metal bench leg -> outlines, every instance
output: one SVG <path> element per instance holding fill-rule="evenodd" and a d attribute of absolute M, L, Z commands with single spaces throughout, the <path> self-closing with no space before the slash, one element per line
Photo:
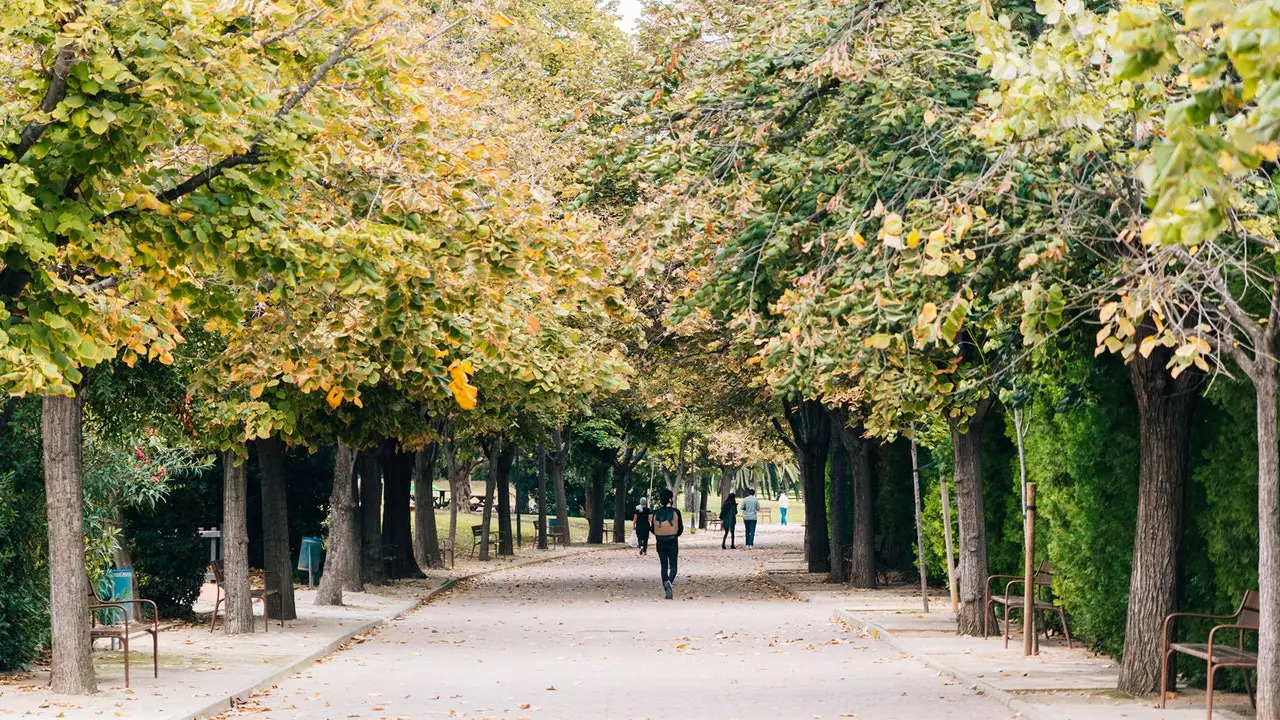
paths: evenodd
<path fill-rule="evenodd" d="M 125 635 L 121 638 L 124 658 L 124 668 L 125 686 L 127 689 L 130 685 L 129 658 L 129 641 L 127 629 L 127 623 Z"/>
<path fill-rule="evenodd" d="M 1256 700 L 1252 685 L 1249 678 L 1250 668 L 1244 667 L 1242 671 L 1244 677 L 1244 681 L 1251 705 L 1256 711 Z"/>
<path fill-rule="evenodd" d="M 158 679 L 158 629 L 152 629 L 153 645 L 153 669 L 154 677 Z"/>
<path fill-rule="evenodd" d="M 1166 649 L 1162 654 L 1160 694 L 1161 700 L 1161 708 L 1164 709 L 1167 704 L 1167 699 L 1170 686 L 1169 683 L 1169 666 L 1172 652 Z"/>
<path fill-rule="evenodd" d="M 1208 673 L 1206 685 L 1206 716 L 1207 720 L 1213 720 L 1213 702 L 1214 682 L 1216 667 L 1210 660 L 1208 663 Z"/>
<path fill-rule="evenodd" d="M 1064 634 L 1068 643 L 1069 650 L 1073 647 L 1071 638 L 1064 609 L 1059 606 L 1057 611 L 1060 617 Z"/>

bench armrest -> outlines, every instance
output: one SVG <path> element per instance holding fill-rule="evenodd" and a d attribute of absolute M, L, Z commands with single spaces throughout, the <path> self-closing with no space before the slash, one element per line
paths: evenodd
<path fill-rule="evenodd" d="M 989 598 L 991 594 L 991 584 L 993 580 L 1002 579 L 1019 579 L 1019 576 L 1007 575 L 992 575 L 987 577 L 986 584 L 986 594 Z"/>
<path fill-rule="evenodd" d="M 1239 616 L 1236 614 L 1209 614 L 1199 613 L 1181 612 L 1179 613 L 1171 613 L 1165 617 L 1162 630 L 1162 652 L 1167 652 L 1171 630 L 1175 619 L 1180 618 L 1223 619 L 1234 619 Z"/>
<path fill-rule="evenodd" d="M 153 615 L 152 616 L 152 625 L 158 624 L 158 609 L 154 601 L 147 599 L 123 599 L 121 600 L 114 600 L 110 603 L 124 605 L 129 604 L 140 605 L 145 604 L 151 606 Z"/>
<path fill-rule="evenodd" d="M 100 602 L 90 604 L 87 609 L 91 619 L 91 627 L 96 627 L 97 615 L 94 611 L 102 609 L 115 609 L 120 611 L 123 617 L 125 631 L 128 632 L 129 620 L 128 615 L 122 601 L 116 601 L 106 602 L 98 601 Z"/>
<path fill-rule="evenodd" d="M 1256 627 L 1242 625 L 1233 623 L 1231 624 L 1217 625 L 1210 630 L 1208 638 L 1207 652 L 1210 658 L 1210 662 L 1212 662 L 1213 652 L 1215 641 L 1215 634 L 1222 630 L 1228 630 L 1233 629 L 1241 631 L 1241 640 L 1244 630 L 1258 631 Z"/>

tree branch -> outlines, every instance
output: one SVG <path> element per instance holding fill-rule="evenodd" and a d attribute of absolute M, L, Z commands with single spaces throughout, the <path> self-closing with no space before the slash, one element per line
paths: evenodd
<path fill-rule="evenodd" d="M 76 47 L 74 43 L 68 43 L 58 50 L 50 76 L 49 86 L 39 108 L 39 112 L 46 115 L 54 110 L 66 95 L 68 77 L 76 56 Z M 15 162 L 19 162 L 36 142 L 51 123 L 33 118 L 26 126 L 19 135 L 18 141 L 10 146 L 11 159 L 0 159 L 0 167 Z"/>

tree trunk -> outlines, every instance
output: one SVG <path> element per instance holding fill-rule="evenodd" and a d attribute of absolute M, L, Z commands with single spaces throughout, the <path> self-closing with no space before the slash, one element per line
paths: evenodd
<path fill-rule="evenodd" d="M 545 447 L 540 447 L 538 451 L 538 493 L 537 510 L 538 516 L 537 525 L 537 549 L 542 550 L 548 549 L 547 532 L 547 487 L 548 483 L 547 462 L 547 455 Z"/>
<path fill-rule="evenodd" d="M 845 425 L 840 428 L 840 438 L 849 457 L 850 473 L 852 485 L 853 521 L 852 553 L 848 581 L 852 587 L 874 589 L 876 585 L 874 534 L 874 503 L 872 495 L 872 477 L 871 450 L 860 426 L 851 428 Z"/>
<path fill-rule="evenodd" d="M 343 605 L 343 587 L 356 587 L 355 592 L 362 592 L 358 559 L 360 539 L 357 529 L 357 506 L 353 490 L 354 464 L 355 456 L 350 447 L 339 441 L 336 452 L 333 483 L 329 504 L 328 522 L 329 532 L 328 543 L 323 572 L 315 600 L 315 605 Z"/>
<path fill-rule="evenodd" d="M 697 521 L 699 529 L 705 530 L 707 527 L 708 498 L 710 493 L 710 487 L 711 479 L 709 474 L 702 477 L 698 501 L 698 517 Z"/>
<path fill-rule="evenodd" d="M 729 494 L 733 493 L 735 478 L 738 470 L 737 466 L 726 464 L 719 465 L 720 473 L 720 477 L 718 490 L 722 506 L 727 499 Z"/>
<path fill-rule="evenodd" d="M 615 463 L 613 473 L 615 489 L 613 528 L 613 543 L 626 543 L 626 513 L 628 502 L 628 488 L 633 450 L 629 448 L 620 463 Z"/>
<path fill-rule="evenodd" d="M 1257 398 L 1256 415 L 1258 454 L 1259 582 L 1260 601 L 1257 712 L 1257 720 L 1277 720 L 1280 716 L 1280 449 L 1277 445 L 1277 362 L 1268 356 L 1260 355 L 1255 361 L 1254 381 Z"/>
<path fill-rule="evenodd" d="M 224 585 L 226 593 L 224 631 L 229 635 L 248 633 L 252 632 L 254 622 L 248 558 L 247 501 L 245 464 L 234 452 L 224 451 L 222 457 L 224 484 L 224 496 L 222 536 Z"/>
<path fill-rule="evenodd" d="M 279 575 L 280 581 L 279 596 L 271 612 L 272 617 L 281 617 L 286 620 L 297 619 L 293 581 L 294 567 L 290 545 L 287 506 L 287 482 L 285 474 L 285 445 L 278 436 L 252 442 L 258 459 L 261 479 L 261 502 L 264 569 Z"/>
<path fill-rule="evenodd" d="M 849 497 L 851 493 L 851 471 L 849 455 L 841 437 L 844 431 L 845 414 L 833 409 L 831 417 L 833 431 L 830 435 L 830 464 L 828 490 L 830 514 L 829 541 L 829 555 L 830 569 L 827 576 L 828 583 L 843 583 L 847 580 L 844 558 L 850 545 L 851 533 L 847 526 L 849 511 Z"/>
<path fill-rule="evenodd" d="M 604 512 L 603 514 L 605 489 L 609 472 L 609 463 L 602 460 L 592 472 L 590 477 L 587 495 L 589 520 L 588 544 L 603 544 Z"/>
<path fill-rule="evenodd" d="M 63 694 L 91 694 L 98 691 L 91 656 L 83 518 L 82 434 L 83 430 L 83 412 L 81 398 L 47 395 L 42 398 L 42 437 L 48 530 L 48 558 L 50 574 L 50 608 L 52 651 L 52 691 Z"/>
<path fill-rule="evenodd" d="M 381 537 L 381 544 L 395 547 L 394 576 L 398 578 L 420 578 L 424 577 L 414 557 L 410 498 L 417 453 L 403 451 L 394 441 L 383 440 L 381 457 L 384 469 L 384 507 Z"/>
<path fill-rule="evenodd" d="M 830 425 L 828 415 L 820 401 L 808 399 L 786 404 L 786 418 L 792 430 L 792 449 L 797 458 L 805 504 L 805 553 L 810 573 L 827 573 L 831 571 L 830 563 L 825 484 L 829 444 Z"/>
<path fill-rule="evenodd" d="M 502 438 L 494 438 L 488 452 L 489 465 L 486 479 L 482 515 L 479 560 L 484 561 L 490 560 L 489 544 L 491 535 L 491 526 L 494 489 L 499 471 L 498 457 L 501 453 Z"/>
<path fill-rule="evenodd" d="M 1145 358 L 1137 353 L 1128 367 L 1137 402 L 1140 427 L 1140 462 L 1138 482 L 1138 506 L 1124 643 L 1118 689 L 1136 695 L 1159 693 L 1162 639 L 1165 616 L 1177 610 L 1178 562 L 1185 489 L 1189 470 L 1189 438 L 1199 375 L 1194 369 L 1181 374 L 1175 381 L 1166 368 L 1172 351 L 1161 347 Z"/>
<path fill-rule="evenodd" d="M 559 531 L 563 534 L 563 544 L 568 544 L 570 539 L 567 500 L 565 484 L 565 473 L 567 465 L 569 452 L 569 428 L 558 428 L 552 431 L 553 451 L 551 456 L 550 471 L 556 506 L 556 514 Z"/>
<path fill-rule="evenodd" d="M 510 489 L 510 477 L 517 450 L 513 443 L 505 442 L 498 456 L 498 470 L 496 478 L 498 509 L 499 543 L 498 552 L 499 556 L 514 556 L 514 544 L 512 532 Z"/>
<path fill-rule="evenodd" d="M 380 448 L 376 446 L 359 452 L 361 552 L 361 578 L 363 583 L 380 585 L 385 583 L 384 569 L 382 562 L 382 539 L 381 526 L 383 503 L 382 470 L 380 460 Z"/>
<path fill-rule="evenodd" d="M 960 582 L 960 608 L 957 618 L 959 635 L 982 635 L 985 586 L 988 570 L 983 496 L 982 455 L 981 450 L 984 421 L 992 400 L 987 399 L 980 402 L 974 414 L 966 421 L 951 420 L 950 424 L 954 463 L 954 482 L 957 489 L 958 514 L 960 519 L 961 551 L 959 568 Z"/>
<path fill-rule="evenodd" d="M 413 482 L 416 495 L 416 504 L 414 512 L 414 559 L 421 567 L 435 569 L 443 568 L 439 542 L 434 503 L 435 499 L 433 484 L 439 451 L 439 443 L 433 443 L 425 449 L 415 454 Z"/>

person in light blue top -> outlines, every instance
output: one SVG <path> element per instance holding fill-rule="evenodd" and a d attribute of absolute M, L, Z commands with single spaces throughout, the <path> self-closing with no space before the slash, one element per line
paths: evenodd
<path fill-rule="evenodd" d="M 747 494 L 742 503 L 741 514 L 745 528 L 745 537 L 746 547 L 750 548 L 754 547 L 754 540 L 759 509 L 759 501 L 756 495 L 755 489 L 748 489 Z"/>

